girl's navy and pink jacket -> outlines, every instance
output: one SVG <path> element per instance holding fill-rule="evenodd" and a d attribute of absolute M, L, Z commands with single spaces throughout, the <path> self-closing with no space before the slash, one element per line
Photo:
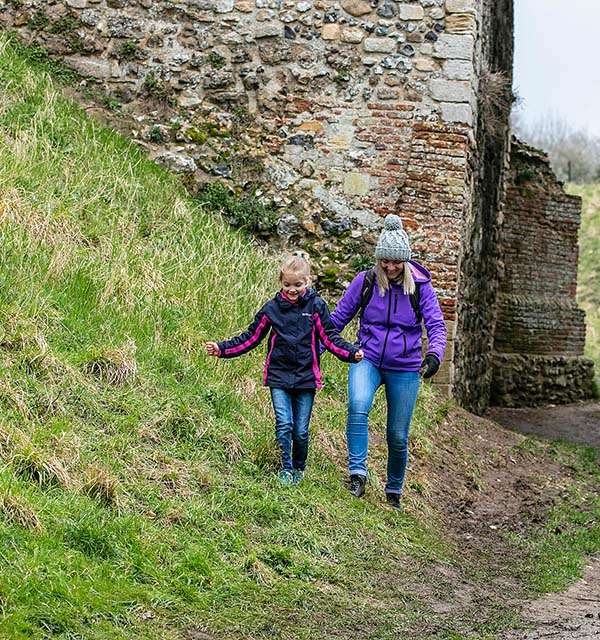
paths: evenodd
<path fill-rule="evenodd" d="M 239 356 L 256 347 L 267 334 L 269 334 L 267 353 L 263 373 L 263 381 L 266 386 L 287 389 L 313 389 L 322 387 L 320 368 L 320 343 L 340 359 L 346 362 L 355 362 L 354 357 L 359 348 L 340 337 L 331 320 L 326 303 L 313 289 L 308 289 L 296 302 L 291 302 L 280 292 L 260 309 L 255 318 L 246 331 L 235 337 L 218 343 L 220 353 L 218 357 L 229 358 Z"/>

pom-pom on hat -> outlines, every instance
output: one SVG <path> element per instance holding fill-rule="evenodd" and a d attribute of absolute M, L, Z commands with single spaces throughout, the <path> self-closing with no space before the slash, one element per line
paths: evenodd
<path fill-rule="evenodd" d="M 408 261 L 411 257 L 411 251 L 408 237 L 402 226 L 402 222 L 399 216 L 394 214 L 388 214 L 385 219 L 383 231 L 381 233 L 375 249 L 375 259 L 382 259 L 404 261 Z"/>

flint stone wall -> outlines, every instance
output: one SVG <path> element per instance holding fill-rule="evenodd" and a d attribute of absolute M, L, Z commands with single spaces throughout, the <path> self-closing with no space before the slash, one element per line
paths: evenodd
<path fill-rule="evenodd" d="M 366 0 L 18 0 L 0 8 L 0 24 L 17 30 L 23 40 L 38 43 L 90 81 L 101 85 L 115 107 L 132 116 L 132 134 L 157 162 L 186 175 L 194 187 L 218 178 L 240 191 L 252 191 L 277 211 L 277 226 L 264 231 L 271 243 L 303 245 L 315 256 L 328 281 L 342 283 L 368 260 L 384 214 L 400 209 L 417 256 L 430 266 L 448 319 L 454 319 L 461 226 L 469 196 L 467 165 L 476 105 L 475 39 L 477 34 L 478 0 L 422 0 L 418 1 Z"/>

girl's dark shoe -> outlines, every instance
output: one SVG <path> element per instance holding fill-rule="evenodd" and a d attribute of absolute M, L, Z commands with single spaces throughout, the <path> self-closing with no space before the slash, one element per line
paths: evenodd
<path fill-rule="evenodd" d="M 366 480 L 366 476 L 355 474 L 350 476 L 349 490 L 351 494 L 358 498 L 362 497 L 365 492 Z"/>
<path fill-rule="evenodd" d="M 401 511 L 403 510 L 402 506 L 400 502 L 400 495 L 395 493 L 386 493 L 386 501 L 389 506 L 394 509 Z"/>

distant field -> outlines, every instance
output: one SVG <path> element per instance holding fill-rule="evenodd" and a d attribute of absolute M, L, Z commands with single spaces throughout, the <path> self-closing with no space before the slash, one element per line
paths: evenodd
<path fill-rule="evenodd" d="M 600 370 L 600 209 L 600 183 L 585 185 L 577 185 L 571 184 L 567 186 L 567 191 L 572 194 L 581 196 L 583 200 L 581 229 L 580 230 L 580 252 L 578 298 L 580 304 L 586 312 L 587 330 L 586 355 L 596 361 L 597 371 Z"/>

